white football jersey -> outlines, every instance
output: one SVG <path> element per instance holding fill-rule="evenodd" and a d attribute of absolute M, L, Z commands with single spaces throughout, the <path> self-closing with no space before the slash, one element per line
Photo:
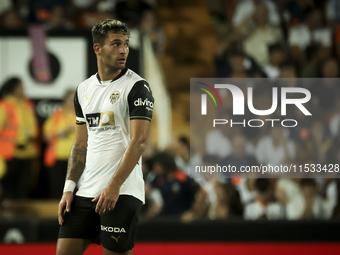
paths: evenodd
<path fill-rule="evenodd" d="M 77 125 L 87 124 L 88 138 L 86 162 L 80 185 L 76 195 L 84 197 L 95 197 L 105 188 L 117 169 L 121 161 L 127 147 L 130 141 L 130 119 L 142 119 L 151 121 L 154 101 L 149 84 L 142 78 L 130 69 L 125 68 L 121 72 L 113 81 L 101 81 L 98 74 L 93 75 L 78 86 L 75 95 L 75 106 Z M 144 203 L 145 197 L 141 157 L 138 162 L 128 177 L 120 188 L 120 194 L 131 195 L 139 199 Z"/>

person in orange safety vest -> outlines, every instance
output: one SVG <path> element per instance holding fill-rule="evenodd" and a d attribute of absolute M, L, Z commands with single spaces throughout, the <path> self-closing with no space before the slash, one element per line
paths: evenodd
<path fill-rule="evenodd" d="M 25 198 L 29 197 L 29 188 L 31 172 L 32 159 L 38 155 L 38 149 L 36 141 L 38 134 L 38 125 L 34 110 L 33 103 L 25 97 L 24 88 L 22 82 L 19 78 L 15 77 L 7 80 L 1 88 L 0 93 L 0 159 L 5 162 L 6 169 L 0 169 L 2 173 L 1 183 L 3 187 L 4 197 L 10 199 Z"/>
<path fill-rule="evenodd" d="M 76 119 L 73 100 L 75 91 L 71 90 L 64 95 L 63 107 L 54 111 L 46 120 L 43 127 L 43 132 L 44 138 L 47 143 L 47 147 L 44 156 L 44 163 L 47 168 L 48 185 L 49 193 L 49 198 L 58 199 L 61 197 L 66 176 L 68 157 L 74 140 L 75 132 L 75 119 Z"/>

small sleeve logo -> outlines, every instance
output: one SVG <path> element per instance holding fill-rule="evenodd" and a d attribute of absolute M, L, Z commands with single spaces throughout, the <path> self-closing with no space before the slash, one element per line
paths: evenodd
<path fill-rule="evenodd" d="M 149 93 L 150 91 L 150 89 L 149 88 L 145 83 L 144 86 L 148 91 Z"/>

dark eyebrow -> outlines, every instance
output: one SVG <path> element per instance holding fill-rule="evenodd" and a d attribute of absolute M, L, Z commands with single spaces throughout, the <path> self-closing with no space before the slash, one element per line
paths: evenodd
<path fill-rule="evenodd" d="M 121 42 L 123 40 L 119 39 L 115 39 L 110 42 Z M 129 42 L 129 39 L 127 39 L 126 42 Z"/>

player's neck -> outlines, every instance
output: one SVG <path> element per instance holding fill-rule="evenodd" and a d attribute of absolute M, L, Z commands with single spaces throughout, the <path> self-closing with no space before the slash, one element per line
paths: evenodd
<path fill-rule="evenodd" d="M 106 81 L 115 79 L 121 72 L 123 70 L 119 69 L 111 69 L 103 67 L 100 66 L 98 62 L 98 73 L 101 80 L 102 81 Z"/>

